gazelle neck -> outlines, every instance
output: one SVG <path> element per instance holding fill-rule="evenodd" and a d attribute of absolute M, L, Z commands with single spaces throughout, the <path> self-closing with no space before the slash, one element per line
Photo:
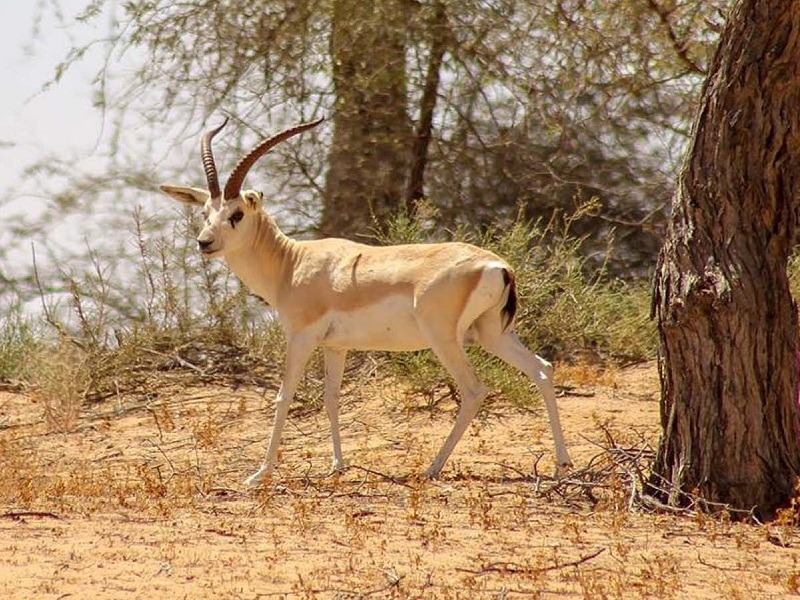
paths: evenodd
<path fill-rule="evenodd" d="M 239 249 L 226 255 L 226 261 L 233 272 L 251 291 L 262 298 L 272 306 L 276 304 L 283 276 L 295 251 L 296 243 L 283 233 L 269 214 L 262 210 L 256 215 L 255 231 L 250 243 Z"/>

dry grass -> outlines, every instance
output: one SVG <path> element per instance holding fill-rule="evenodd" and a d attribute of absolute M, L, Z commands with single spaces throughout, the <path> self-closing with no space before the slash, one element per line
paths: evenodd
<path fill-rule="evenodd" d="M 298 405 L 287 428 L 279 470 L 268 486 L 253 494 L 240 483 L 259 463 L 271 421 L 265 400 L 258 388 L 210 385 L 168 370 L 147 397 L 135 393 L 84 406 L 72 428 L 65 432 L 48 424 L 43 400 L 21 394 L 1 394 L 0 469 L 0 594 L 8 598 L 53 597 L 118 597 L 266 598 L 270 597 L 583 598 L 776 598 L 798 593 L 800 572 L 795 548 L 800 541 L 792 519 L 761 527 L 695 513 L 692 517 L 647 512 L 631 501 L 630 482 L 607 449 L 610 435 L 617 450 L 655 444 L 657 433 L 657 382 L 652 364 L 605 374 L 592 368 L 559 370 L 565 429 L 576 459 L 576 478 L 585 468 L 607 472 L 588 495 L 576 484 L 549 481 L 551 443 L 545 417 L 537 411 L 521 411 L 500 399 L 471 427 L 439 481 L 417 479 L 451 426 L 454 406 L 449 400 L 428 408 L 426 399 L 360 371 L 347 389 L 342 412 L 344 449 L 353 466 L 341 475 L 329 476 L 329 432 L 324 412 Z M 535 463 L 542 478 L 529 475 Z"/>
<path fill-rule="evenodd" d="M 577 467 L 568 479 L 553 481 L 550 433 L 532 388 L 515 373 L 482 356 L 474 356 L 481 374 L 495 391 L 437 482 L 418 479 L 451 427 L 457 398 L 440 368 L 423 353 L 382 360 L 355 355 L 345 379 L 342 417 L 344 451 L 352 466 L 341 475 L 327 475 L 331 452 L 327 420 L 320 408 L 320 365 L 312 364 L 287 427 L 278 473 L 256 493 L 243 488 L 240 482 L 257 467 L 266 443 L 284 343 L 278 329 L 252 316 L 263 311 L 211 266 L 192 264 L 188 250 L 168 237 L 149 244 L 137 225 L 146 311 L 143 321 L 119 324 L 103 308 L 113 296 L 98 265 L 91 279 L 69 278 L 78 328 L 70 334 L 52 311 L 46 315 L 61 335 L 58 345 L 29 344 L 22 327 L 6 318 L 0 332 L 0 382 L 25 375 L 27 393 L 0 393 L 0 561 L 1 597 L 131 597 L 254 598 L 285 597 L 504 598 L 508 597 L 657 598 L 774 598 L 800 593 L 796 508 L 766 527 L 706 516 L 699 508 L 678 515 L 654 511 L 641 495 L 641 478 L 658 436 L 658 387 L 653 364 L 623 369 L 608 359 L 652 356 L 655 328 L 647 320 L 647 290 L 585 277 L 568 231 L 545 252 L 551 232 L 520 223 L 486 240 L 518 267 L 523 307 L 519 321 L 529 341 L 569 360 L 557 370 L 564 427 Z M 197 319 L 188 290 L 198 280 L 204 317 Z M 411 222 L 409 236 L 425 235 Z"/>

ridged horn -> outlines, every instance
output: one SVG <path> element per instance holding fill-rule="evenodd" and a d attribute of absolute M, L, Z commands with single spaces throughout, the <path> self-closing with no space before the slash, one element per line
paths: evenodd
<path fill-rule="evenodd" d="M 301 124 L 283 131 L 263 141 L 247 155 L 240 160 L 231 174 L 225 186 L 224 193 L 225 200 L 229 200 L 238 196 L 245 177 L 256 161 L 277 144 L 318 125 L 324 120 L 324 117 L 314 121 Z"/>
<path fill-rule="evenodd" d="M 228 121 L 227 116 L 225 121 L 217 128 L 207 132 L 203 135 L 201 143 L 201 153 L 203 165 L 205 172 L 209 191 L 212 199 L 220 197 L 220 189 L 217 171 L 212 151 L 211 144 L 213 138 L 224 128 Z"/>

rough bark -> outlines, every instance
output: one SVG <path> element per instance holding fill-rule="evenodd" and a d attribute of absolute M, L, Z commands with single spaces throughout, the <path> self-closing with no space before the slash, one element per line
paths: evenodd
<path fill-rule="evenodd" d="M 324 201 L 321 234 L 352 237 L 367 234 L 374 229 L 374 219 L 379 221 L 396 210 L 403 198 L 406 174 L 408 170 L 411 130 L 408 117 L 405 63 L 407 8 L 403 0 L 376 0 L 370 3 L 359 0 L 334 0 L 332 12 L 331 53 L 336 100 L 333 118 L 333 138 Z"/>
<path fill-rule="evenodd" d="M 433 117 L 437 99 L 437 90 L 439 85 L 441 66 L 447 46 L 447 16 L 445 4 L 441 1 L 435 3 L 434 11 L 430 24 L 430 32 L 431 38 L 428 62 L 424 87 L 420 103 L 420 118 L 417 126 L 412 144 L 411 157 L 411 166 L 405 194 L 406 205 L 410 208 L 425 195 L 424 190 L 425 171 L 427 164 L 428 150 L 432 128 Z"/>
<path fill-rule="evenodd" d="M 790 292 L 786 269 L 796 235 L 798 179 L 800 175 L 800 0 L 741 0 L 733 7 L 705 83 L 692 140 L 673 201 L 671 221 L 656 271 L 653 308 L 657 315 L 661 342 L 660 364 L 662 436 L 654 468 L 653 484 L 674 504 L 682 503 L 684 493 L 696 492 L 707 501 L 768 514 L 791 498 L 799 466 L 797 387 L 797 312 Z"/>

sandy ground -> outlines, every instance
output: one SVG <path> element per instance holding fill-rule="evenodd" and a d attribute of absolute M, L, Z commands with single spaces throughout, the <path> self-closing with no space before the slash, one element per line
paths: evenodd
<path fill-rule="evenodd" d="M 451 398 L 431 408 L 396 386 L 366 381 L 353 385 L 342 401 L 343 444 L 351 468 L 341 475 L 329 475 L 330 453 L 329 430 L 324 411 L 294 410 L 285 434 L 278 474 L 258 492 L 247 491 L 240 483 L 259 464 L 271 423 L 270 400 L 254 389 L 203 386 L 183 388 L 164 382 L 146 401 L 118 399 L 85 408 L 70 433 L 57 433 L 34 395 L 0 393 L 0 598 L 9 598 L 435 598 L 786 598 L 800 590 L 800 536 L 788 525 L 754 526 L 700 515 L 682 516 L 628 510 L 629 489 L 612 481 L 594 491 L 597 503 L 585 497 L 542 493 L 542 483 L 528 475 L 535 462 L 540 473 L 552 473 L 552 446 L 544 410 L 521 410 L 494 399 L 469 430 L 438 481 L 419 480 L 414 476 L 424 470 L 452 425 L 455 404 Z M 658 430 L 658 380 L 652 363 L 605 374 L 562 368 L 559 380 L 568 387 L 559 401 L 568 442 L 578 469 L 600 454 L 610 432 L 620 446 L 656 445 Z"/>

